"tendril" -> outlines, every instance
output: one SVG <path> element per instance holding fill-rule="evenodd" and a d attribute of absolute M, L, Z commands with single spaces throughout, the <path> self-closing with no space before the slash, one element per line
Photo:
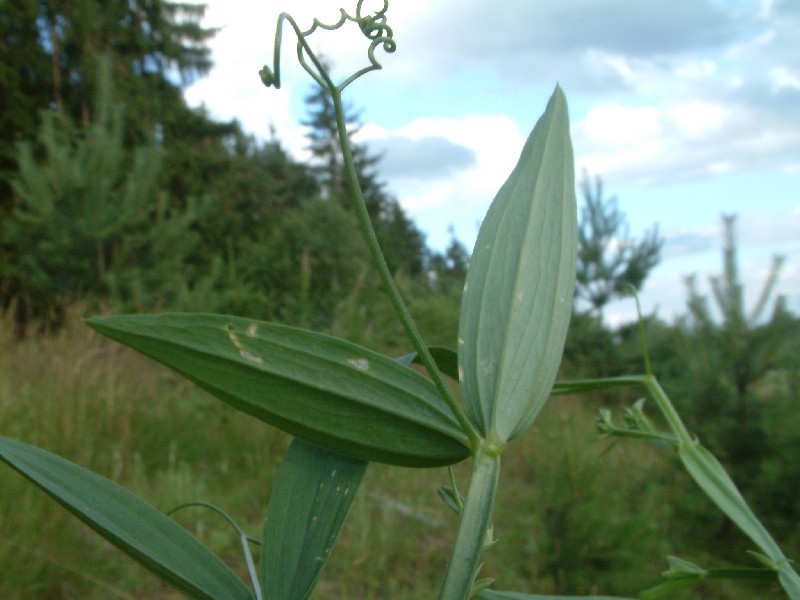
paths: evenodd
<path fill-rule="evenodd" d="M 334 24 L 325 24 L 315 18 L 310 28 L 303 31 L 288 13 L 280 13 L 276 29 L 272 69 L 266 65 L 259 72 L 262 82 L 268 87 L 280 88 L 281 83 L 280 72 L 280 52 L 282 39 L 283 23 L 287 22 L 297 36 L 296 52 L 301 66 L 320 86 L 332 93 L 339 93 L 351 83 L 366 73 L 376 70 L 380 70 L 382 66 L 375 56 L 376 49 L 380 46 L 385 53 L 392 53 L 397 49 L 392 29 L 387 23 L 386 12 L 388 8 L 388 0 L 383 0 L 383 7 L 372 14 L 362 15 L 364 0 L 358 0 L 355 17 L 340 8 L 340 19 Z M 354 22 L 366 38 L 371 41 L 367 51 L 369 65 L 352 74 L 339 84 L 335 85 L 320 60 L 311 49 L 307 40 L 317 29 L 332 31 L 341 27 L 348 22 Z"/>

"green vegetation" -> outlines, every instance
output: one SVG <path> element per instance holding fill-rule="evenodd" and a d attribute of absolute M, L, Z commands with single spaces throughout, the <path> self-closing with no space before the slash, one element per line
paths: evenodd
<path fill-rule="evenodd" d="M 563 597 L 728 598 L 800 597 L 800 580 L 791 563 L 800 545 L 790 526 L 797 515 L 798 472 L 782 459 L 798 440 L 796 404 L 798 321 L 777 301 L 770 320 L 762 319 L 781 263 L 777 259 L 753 313 L 745 314 L 732 220 L 727 218 L 723 275 L 711 282 L 723 318 L 714 319 L 691 282 L 688 317 L 673 327 L 654 319 L 611 333 L 595 313 L 574 330 L 562 363 L 576 275 L 596 313 L 627 283 L 644 281 L 661 248 L 654 232 L 638 245 L 628 243 L 622 215 L 585 181 L 587 207 L 578 228 L 566 99 L 558 87 L 486 217 L 471 258 L 455 239 L 443 256 L 428 252 L 421 236 L 377 178 L 377 159 L 349 140 L 357 121 L 341 95 L 350 82 L 379 67 L 374 51 L 396 49 L 385 12 L 342 14 L 340 22 L 301 31 L 288 14 L 280 17 L 274 64 L 260 72 L 266 86 L 279 87 L 282 25 L 294 30 L 300 62 L 323 92 L 309 95 L 312 166 L 293 163 L 277 141 L 256 145 L 231 124 L 217 124 L 175 102 L 162 112 L 147 104 L 152 97 L 177 98 L 169 69 L 188 75 L 209 68 L 200 8 L 168 3 L 114 5 L 120 19 L 134 9 L 140 28 L 87 20 L 95 6 L 87 0 L 74 6 L 49 3 L 36 13 L 10 3 L 23 23 L 48 35 L 53 94 L 34 143 L 16 145 L 20 170 L 5 180 L 13 191 L 3 216 L 4 296 L 0 365 L 0 458 L 112 543 L 103 543 L 9 469 L 0 470 L 0 593 L 9 598 L 172 597 L 173 592 L 113 548 L 118 548 L 176 589 L 195 598 L 290 599 L 316 597 L 423 598 L 498 600 Z M 337 84 L 306 40 L 319 27 L 333 30 L 352 20 L 369 40 L 369 66 Z M 91 328 L 173 369 L 171 373 L 89 331 L 77 318 L 88 309 L 147 310 L 189 307 L 246 315 L 176 314 L 92 317 Z M 128 91 L 137 119 L 130 128 L 114 98 L 117 85 Z M 122 43 L 123 51 L 89 66 L 90 50 L 108 50 Z M 90 108 L 81 92 L 94 79 L 97 102 Z M 179 137 L 166 136 L 172 117 L 186 125 Z M 649 417 L 639 392 L 643 390 L 662 417 Z M 589 392 L 625 401 L 600 406 Z M 147 95 L 145 81 L 154 82 L 165 95 Z M 0 19 L 6 43 L 17 29 Z M 688 415 L 687 428 L 664 389 Z M 619 252 L 609 254 L 611 238 L 624 239 Z M 193 145 L 201 137 L 209 143 L 199 155 Z M 252 319 L 288 321 L 305 329 Z M 734 479 L 707 448 L 723 458 Z"/>
<path fill-rule="evenodd" d="M 576 297 L 589 305 L 590 313 L 602 320 L 603 307 L 615 297 L 622 297 L 629 286 L 640 289 L 649 274 L 658 263 L 663 242 L 659 237 L 657 226 L 646 232 L 642 240 L 634 241 L 630 239 L 624 214 L 618 210 L 616 197 L 604 198 L 602 179 L 596 175 L 593 186 L 588 173 L 584 173 L 581 188 L 584 202 L 578 231 L 579 245 L 576 279 Z"/>
<path fill-rule="evenodd" d="M 29 441 L 112 478 L 166 512 L 188 501 L 206 501 L 225 508 L 251 536 L 258 533 L 274 479 L 289 442 L 289 437 L 225 406 L 170 372 L 88 330 L 72 309 L 57 334 L 14 337 L 12 319 L 5 315 L 0 343 L 0 416 L 4 435 Z M 487 553 L 483 574 L 503 582 L 508 589 L 536 590 L 541 593 L 625 595 L 656 583 L 670 553 L 704 564 L 731 565 L 747 563 L 748 541 L 734 531 L 722 542 L 707 527 L 709 515 L 717 526 L 722 522 L 699 496 L 690 514 L 684 502 L 691 485 L 668 451 L 630 440 L 610 446 L 593 433 L 596 401 L 585 396 L 553 398 L 532 429 L 504 459 L 503 486 L 498 495 L 494 524 L 499 542 Z M 413 600 L 426 597 L 438 585 L 451 542 L 455 515 L 440 501 L 435 488 L 450 480 L 445 469 L 415 471 L 373 464 L 367 474 L 314 597 Z M 175 592 L 98 537 L 10 469 L 1 469 L 0 486 L 0 597 L 16 600 L 47 598 L 175 598 Z M 237 537 L 223 519 L 201 508 L 183 510 L 174 516 L 246 577 Z M 747 583 L 722 581 L 673 597 L 735 600 L 783 597 L 762 582 Z M 774 528 L 780 542 L 796 556 L 800 545 L 792 526 Z M 772 473 L 785 473 L 791 466 L 783 455 L 768 464 Z M 777 430 L 781 438 L 798 427 L 786 421 Z M 464 486 L 468 474 L 461 464 L 455 473 Z M 792 481 L 778 481 L 782 490 L 793 492 Z"/>

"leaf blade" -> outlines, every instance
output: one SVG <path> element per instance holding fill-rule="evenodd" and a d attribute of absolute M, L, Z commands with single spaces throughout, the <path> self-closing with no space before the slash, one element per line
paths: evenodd
<path fill-rule="evenodd" d="M 262 589 L 267 599 L 303 600 L 310 595 L 345 520 L 367 467 L 368 463 L 319 447 L 297 438 L 292 442 L 276 479 L 265 520 L 261 564 Z"/>
<path fill-rule="evenodd" d="M 634 600 L 633 598 L 613 596 L 570 596 L 530 594 L 514 592 L 502 592 L 491 590 L 480 591 L 477 596 L 478 600 Z"/>
<path fill-rule="evenodd" d="M 195 598 L 206 600 L 253 600 L 253 595 L 243 582 L 221 560 L 178 524 L 130 492 L 113 482 L 47 451 L 0 435 L 0 458 L 52 497 L 90 527 L 135 560 L 175 587 Z"/>
<path fill-rule="evenodd" d="M 787 560 L 780 548 L 752 511 L 734 483 L 714 455 L 698 443 L 680 444 L 678 450 L 679 456 L 687 471 L 703 491 L 737 526 L 743 532 L 773 561 L 778 562 Z"/>
<path fill-rule="evenodd" d="M 101 333 L 129 346 L 178 372 L 227 404 L 307 441 L 364 460 L 414 467 L 440 466 L 459 462 L 469 455 L 467 440 L 435 386 L 423 376 L 391 359 L 362 347 L 324 334 L 253 320 L 222 315 L 168 314 L 158 315 L 130 315 L 88 319 L 88 324 Z"/>
<path fill-rule="evenodd" d="M 481 227 L 467 274 L 460 315 L 458 349 L 460 372 L 464 374 L 463 393 L 469 416 L 481 432 L 503 442 L 519 434 L 531 424 L 547 399 L 559 365 L 571 313 L 577 254 L 577 213 L 574 184 L 574 168 L 566 102 L 562 91 L 557 87 L 524 147 L 519 162 L 496 196 Z"/>

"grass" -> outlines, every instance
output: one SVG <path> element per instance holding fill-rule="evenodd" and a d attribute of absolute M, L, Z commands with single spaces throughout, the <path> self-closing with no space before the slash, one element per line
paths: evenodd
<path fill-rule="evenodd" d="M 124 348 L 94 335 L 74 314 L 57 334 L 14 337 L 8 320 L 3 321 L 0 336 L 0 433 L 43 447 L 120 482 L 163 511 L 192 500 L 215 503 L 237 519 L 249 533 L 258 537 L 271 483 L 289 441 L 285 435 L 228 408 L 166 370 Z M 686 550 L 682 555 L 703 565 L 704 551 L 691 553 L 692 540 L 674 539 L 672 499 L 682 494 L 687 482 L 664 451 L 640 444 L 621 444 L 609 450 L 593 431 L 594 407 L 592 400 L 570 398 L 552 400 L 534 429 L 506 453 L 494 521 L 499 543 L 487 552 L 482 576 L 496 577 L 500 588 L 546 593 L 631 594 L 656 582 L 669 553 Z M 411 470 L 372 465 L 315 597 L 408 600 L 432 597 L 439 583 L 454 534 L 456 517 L 437 497 L 436 488 L 449 482 L 446 470 Z M 1 468 L 0 483 L 0 597 L 8 600 L 130 598 L 177 599 L 178 595 L 115 550 L 10 469 Z M 200 509 L 185 509 L 177 517 L 240 572 L 243 566 L 236 538 L 217 515 Z M 750 597 L 740 589 L 715 586 L 682 597 L 725 598 L 768 597 L 757 587 Z M 456 474 L 466 488 L 467 465 L 460 465 Z"/>

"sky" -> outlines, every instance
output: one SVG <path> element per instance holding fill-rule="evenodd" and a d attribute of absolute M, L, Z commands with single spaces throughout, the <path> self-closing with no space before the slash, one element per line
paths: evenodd
<path fill-rule="evenodd" d="M 795 314 L 800 314 L 800 43 L 800 0 L 559 0 L 505 0 L 501 3 L 478 0 L 394 0 L 386 14 L 398 48 L 391 54 L 375 51 L 384 69 L 368 74 L 346 88 L 345 97 L 365 123 L 356 139 L 381 155 L 380 176 L 427 237 L 428 245 L 442 251 L 450 239 L 450 229 L 470 249 L 490 202 L 516 162 L 521 148 L 557 83 L 567 93 L 578 183 L 585 174 L 602 177 L 606 197 L 616 197 L 634 239 L 656 225 L 664 243 L 661 259 L 640 292 L 644 312 L 672 321 L 687 310 L 684 277 L 695 273 L 701 292 L 711 295 L 708 277 L 721 272 L 722 214 L 736 214 L 740 269 L 747 307 L 753 308 L 776 253 L 785 257 L 777 289 Z M 313 90 L 313 80 L 297 65 L 294 34 L 285 26 L 282 49 L 280 90 L 264 88 L 257 74 L 263 64 L 272 65 L 277 14 L 287 10 L 305 30 L 315 17 L 325 24 L 338 21 L 340 7 L 355 15 L 356 0 L 209 0 L 204 25 L 221 28 L 210 44 L 216 68 L 184 91 L 190 106 L 204 106 L 215 119 L 239 119 L 246 131 L 267 140 L 272 127 L 287 150 L 300 159 L 306 159 L 303 98 Z M 308 42 L 333 60 L 339 80 L 366 64 L 367 41 L 353 24 L 334 32 L 318 30 Z M 635 319 L 635 304 L 628 299 L 607 306 L 605 317 L 612 325 Z M 363 1 L 363 14 L 382 8 L 383 0 Z"/>

